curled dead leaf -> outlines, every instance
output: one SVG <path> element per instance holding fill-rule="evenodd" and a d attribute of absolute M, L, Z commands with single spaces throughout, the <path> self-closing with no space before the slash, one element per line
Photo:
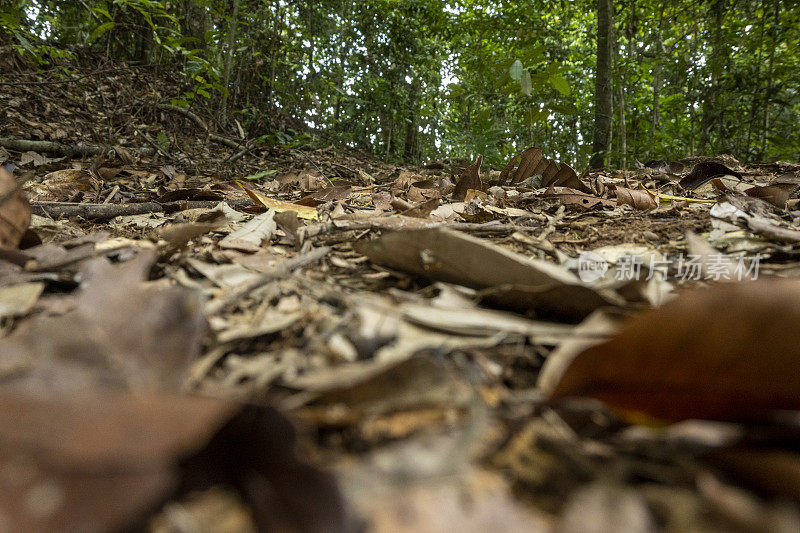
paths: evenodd
<path fill-rule="evenodd" d="M 569 396 L 585 396 L 599 399 L 624 412 L 643 413 L 657 419 L 675 421 L 692 418 L 731 420 L 746 420 L 774 410 L 800 410 L 800 333 L 796 326 L 800 318 L 800 282 L 787 280 L 762 280 L 751 282 L 724 284 L 708 289 L 687 293 L 657 309 L 637 315 L 611 340 L 587 349 L 578 355 L 549 394 L 550 401 Z"/>
<path fill-rule="evenodd" d="M 480 169 L 482 162 L 482 155 L 479 154 L 473 164 L 468 166 L 462 170 L 458 181 L 453 192 L 453 198 L 458 201 L 462 201 L 464 200 L 469 189 L 483 190 L 483 184 L 480 177 Z"/>
<path fill-rule="evenodd" d="M 617 205 L 628 205 L 637 210 L 650 210 L 658 208 L 658 200 L 648 192 L 644 190 L 637 190 L 615 186 L 614 191 L 617 201 Z"/>

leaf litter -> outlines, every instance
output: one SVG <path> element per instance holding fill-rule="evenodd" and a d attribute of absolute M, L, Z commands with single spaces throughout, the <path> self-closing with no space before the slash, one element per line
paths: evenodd
<path fill-rule="evenodd" d="M 76 121 L 59 138 L 57 153 L 18 148 L 33 133 L 23 120 L 1 130 L 17 137 L 2 150 L 19 168 L 0 171 L 0 490 L 0 522 L 17 530 L 171 528 L 177 511 L 207 522 L 224 516 L 240 530 L 337 531 L 453 530 L 564 531 L 628 524 L 635 530 L 727 530 L 731 524 L 789 530 L 800 528 L 797 340 L 798 226 L 796 164 L 742 165 L 728 156 L 649 162 L 634 170 L 578 172 L 534 146 L 523 151 L 498 172 L 473 153 L 463 160 L 400 168 L 334 145 L 301 151 L 265 144 L 237 158 L 231 143 L 201 141 L 208 135 L 155 97 L 171 87 L 126 66 L 87 92 L 128 91 L 134 77 L 160 89 L 117 110 L 121 130 Z M 133 105 L 147 105 L 153 128 L 171 129 L 169 155 L 139 145 Z M 37 124 L 59 126 L 60 99 L 43 94 Z M 68 151 L 95 138 L 105 130 L 111 150 Z M 730 281 L 755 253 L 761 262 L 740 281 Z M 99 112 L 103 97 L 85 104 Z"/>

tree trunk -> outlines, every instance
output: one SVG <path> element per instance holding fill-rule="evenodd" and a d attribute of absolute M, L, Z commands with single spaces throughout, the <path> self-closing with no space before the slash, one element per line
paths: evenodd
<path fill-rule="evenodd" d="M 207 28 L 207 16 L 205 7 L 198 4 L 196 0 L 184 0 L 182 8 L 181 27 L 181 31 L 183 36 L 191 39 L 189 46 L 191 48 L 205 50 L 206 46 L 205 35 Z"/>
<path fill-rule="evenodd" d="M 714 29 L 712 37 L 712 51 L 710 60 L 711 78 L 704 98 L 700 126 L 700 136 L 698 150 L 701 154 L 705 152 L 711 141 L 710 133 L 713 123 L 719 118 L 720 114 L 717 105 L 719 90 L 719 81 L 722 71 L 722 62 L 721 58 L 723 45 L 722 38 L 723 8 L 723 0 L 716 0 L 711 8 L 714 21 Z"/>
<path fill-rule="evenodd" d="M 226 52 L 222 83 L 226 90 L 222 96 L 220 110 L 221 124 L 224 126 L 227 120 L 227 111 L 229 84 L 232 66 L 232 61 L 234 54 L 234 48 L 236 37 L 240 4 L 240 0 L 234 0 L 233 11 L 230 26 L 228 32 L 227 48 Z"/>
<path fill-rule="evenodd" d="M 775 0 L 774 19 L 772 29 L 772 44 L 770 50 L 767 73 L 767 84 L 764 93 L 764 108 L 763 125 L 760 150 L 758 156 L 761 161 L 764 158 L 767 146 L 767 140 L 769 125 L 769 119 L 771 98 L 771 94 L 773 90 L 773 76 L 775 49 L 778 45 L 777 41 L 780 22 L 780 17 L 779 13 L 780 5 L 780 0 Z"/>
<path fill-rule="evenodd" d="M 420 88 L 420 83 L 419 78 L 415 78 L 412 83 L 409 92 L 409 96 L 408 107 L 409 115 L 407 119 L 405 136 L 404 153 L 404 159 L 408 161 L 416 160 L 418 149 L 418 144 L 417 140 L 418 134 L 418 118 L 417 114 L 418 100 Z"/>
<path fill-rule="evenodd" d="M 655 138 L 659 123 L 660 117 L 660 89 L 662 77 L 662 65 L 664 53 L 663 34 L 663 24 L 665 4 L 661 3 L 660 14 L 656 36 L 656 57 L 653 68 L 653 95 L 652 108 L 651 131 L 651 136 L 650 140 L 651 148 L 656 146 Z"/>
<path fill-rule="evenodd" d="M 598 0 L 597 14 L 598 18 L 597 35 L 597 62 L 595 80 L 595 114 L 594 123 L 593 154 L 590 161 L 590 167 L 595 168 L 604 167 L 610 142 L 612 121 L 612 78 L 611 63 L 613 47 L 612 22 L 613 15 L 612 0 Z"/>

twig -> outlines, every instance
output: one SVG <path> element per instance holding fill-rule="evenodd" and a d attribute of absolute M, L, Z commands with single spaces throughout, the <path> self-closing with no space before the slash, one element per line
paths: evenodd
<path fill-rule="evenodd" d="M 79 155 L 86 156 L 103 154 L 115 148 L 110 146 L 94 145 L 80 143 L 73 145 L 68 145 L 55 142 L 20 139 L 8 137 L 6 138 L 0 138 L 0 146 L 11 150 L 20 151 L 33 151 L 47 153 L 64 156 L 72 156 Z M 155 149 L 149 148 L 141 148 L 135 151 L 142 155 L 154 155 Z"/>
<path fill-rule="evenodd" d="M 236 301 L 275 280 L 286 276 L 295 270 L 312 263 L 319 261 L 331 251 L 331 247 L 321 247 L 312 250 L 287 261 L 282 265 L 269 272 L 263 274 L 258 278 L 252 281 L 241 284 L 224 293 L 220 296 L 209 302 L 206 306 L 206 313 L 210 315 L 217 314 Z"/>
<path fill-rule="evenodd" d="M 80 217 L 89 220 L 105 220 L 122 216 L 164 212 L 171 213 L 187 209 L 200 208 L 215 208 L 221 201 L 175 201 L 162 203 L 156 202 L 126 203 L 122 204 L 84 203 L 48 202 L 33 202 L 32 209 L 34 214 L 55 218 L 62 216 L 69 218 Z M 249 200 L 239 201 L 227 201 L 233 207 L 245 207 L 253 204 Z"/>

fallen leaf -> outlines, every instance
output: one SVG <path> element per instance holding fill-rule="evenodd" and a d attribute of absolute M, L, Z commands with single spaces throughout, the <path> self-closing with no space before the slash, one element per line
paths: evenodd
<path fill-rule="evenodd" d="M 748 420 L 774 410 L 800 410 L 800 359 L 796 356 L 800 339 L 796 325 L 800 319 L 800 282 L 786 280 L 761 280 L 752 282 L 723 284 L 708 289 L 685 293 L 660 308 L 635 315 L 615 338 L 579 353 L 549 395 L 551 401 L 568 396 L 587 396 L 602 400 L 624 412 L 643 413 L 653 418 L 674 421 L 695 418 L 730 420 Z"/>
<path fill-rule="evenodd" d="M 615 187 L 614 190 L 617 200 L 617 205 L 628 205 L 638 210 L 652 210 L 658 208 L 659 203 L 657 199 L 647 191 L 630 189 L 621 187 Z"/>
<path fill-rule="evenodd" d="M 0 318 L 26 315 L 33 307 L 36 303 L 44 288 L 44 283 L 40 282 L 26 283 L 5 287 L 0 287 Z"/>
<path fill-rule="evenodd" d="M 0 247 L 14 248 L 18 246 L 31 221 L 31 208 L 23 192 L 19 188 L 13 175 L 0 166 Z"/>
<path fill-rule="evenodd" d="M 525 150 L 518 156 L 512 158 L 500 174 L 499 183 L 508 183 L 515 184 L 520 183 L 536 175 L 541 175 L 542 179 L 538 187 L 559 186 L 568 187 L 586 193 L 591 193 L 591 189 L 579 179 L 576 172 L 568 165 L 564 163 L 559 163 L 543 157 L 541 148 L 532 147 Z M 519 158 L 519 165 L 515 171 L 514 167 Z"/>
<path fill-rule="evenodd" d="M 785 208 L 790 196 L 799 185 L 792 183 L 775 183 L 777 184 L 760 187 L 756 186 L 743 191 L 748 195 L 753 197 L 760 198 L 777 207 L 781 208 Z"/>
<path fill-rule="evenodd" d="M 296 211 L 298 217 L 303 219 L 314 220 L 318 219 L 318 213 L 316 208 L 283 201 L 266 197 L 257 192 L 251 190 L 239 183 L 240 187 L 256 202 L 261 205 L 278 213 L 288 211 Z"/>
<path fill-rule="evenodd" d="M 696 164 L 690 173 L 680 180 L 679 184 L 683 189 L 692 190 L 718 176 L 729 175 L 735 176 L 740 179 L 743 178 L 741 174 L 720 163 L 709 161 L 705 161 Z"/>
<path fill-rule="evenodd" d="M 345 531 L 347 527 L 343 501 L 333 478 L 299 461 L 294 454 L 294 428 L 276 411 L 270 408 L 242 407 L 227 400 L 184 396 L 122 393 L 96 395 L 84 390 L 78 395 L 55 395 L 46 399 L 17 395 L 0 390 L 0 466 L 5 475 L 0 478 L 0 518 L 5 528 L 16 532 L 144 530 L 142 521 L 173 495 L 178 496 L 220 484 L 235 488 L 253 511 L 253 518 L 261 531 Z"/>
<path fill-rule="evenodd" d="M 516 309 L 534 310 L 573 318 L 585 316 L 599 305 L 614 305 L 613 295 L 599 292 L 581 283 L 578 278 L 563 267 L 543 260 L 528 258 L 477 238 L 444 228 L 399 231 L 386 234 L 375 240 L 355 243 L 354 248 L 377 263 L 439 281 L 444 281 L 478 289 L 485 289 L 484 297 L 498 303 L 503 303 Z"/>
<path fill-rule="evenodd" d="M 484 187 L 480 175 L 480 169 L 482 161 L 482 155 L 479 154 L 473 164 L 468 166 L 462 170 L 453 192 L 453 199 L 457 201 L 463 201 L 469 189 L 473 189 L 482 191 Z"/>
<path fill-rule="evenodd" d="M 219 242 L 219 247 L 223 249 L 232 249 L 250 253 L 258 252 L 261 248 L 262 242 L 270 239 L 277 228 L 277 224 L 274 220 L 275 212 L 272 208 L 266 212 L 256 216 L 236 230 L 225 237 Z"/>

